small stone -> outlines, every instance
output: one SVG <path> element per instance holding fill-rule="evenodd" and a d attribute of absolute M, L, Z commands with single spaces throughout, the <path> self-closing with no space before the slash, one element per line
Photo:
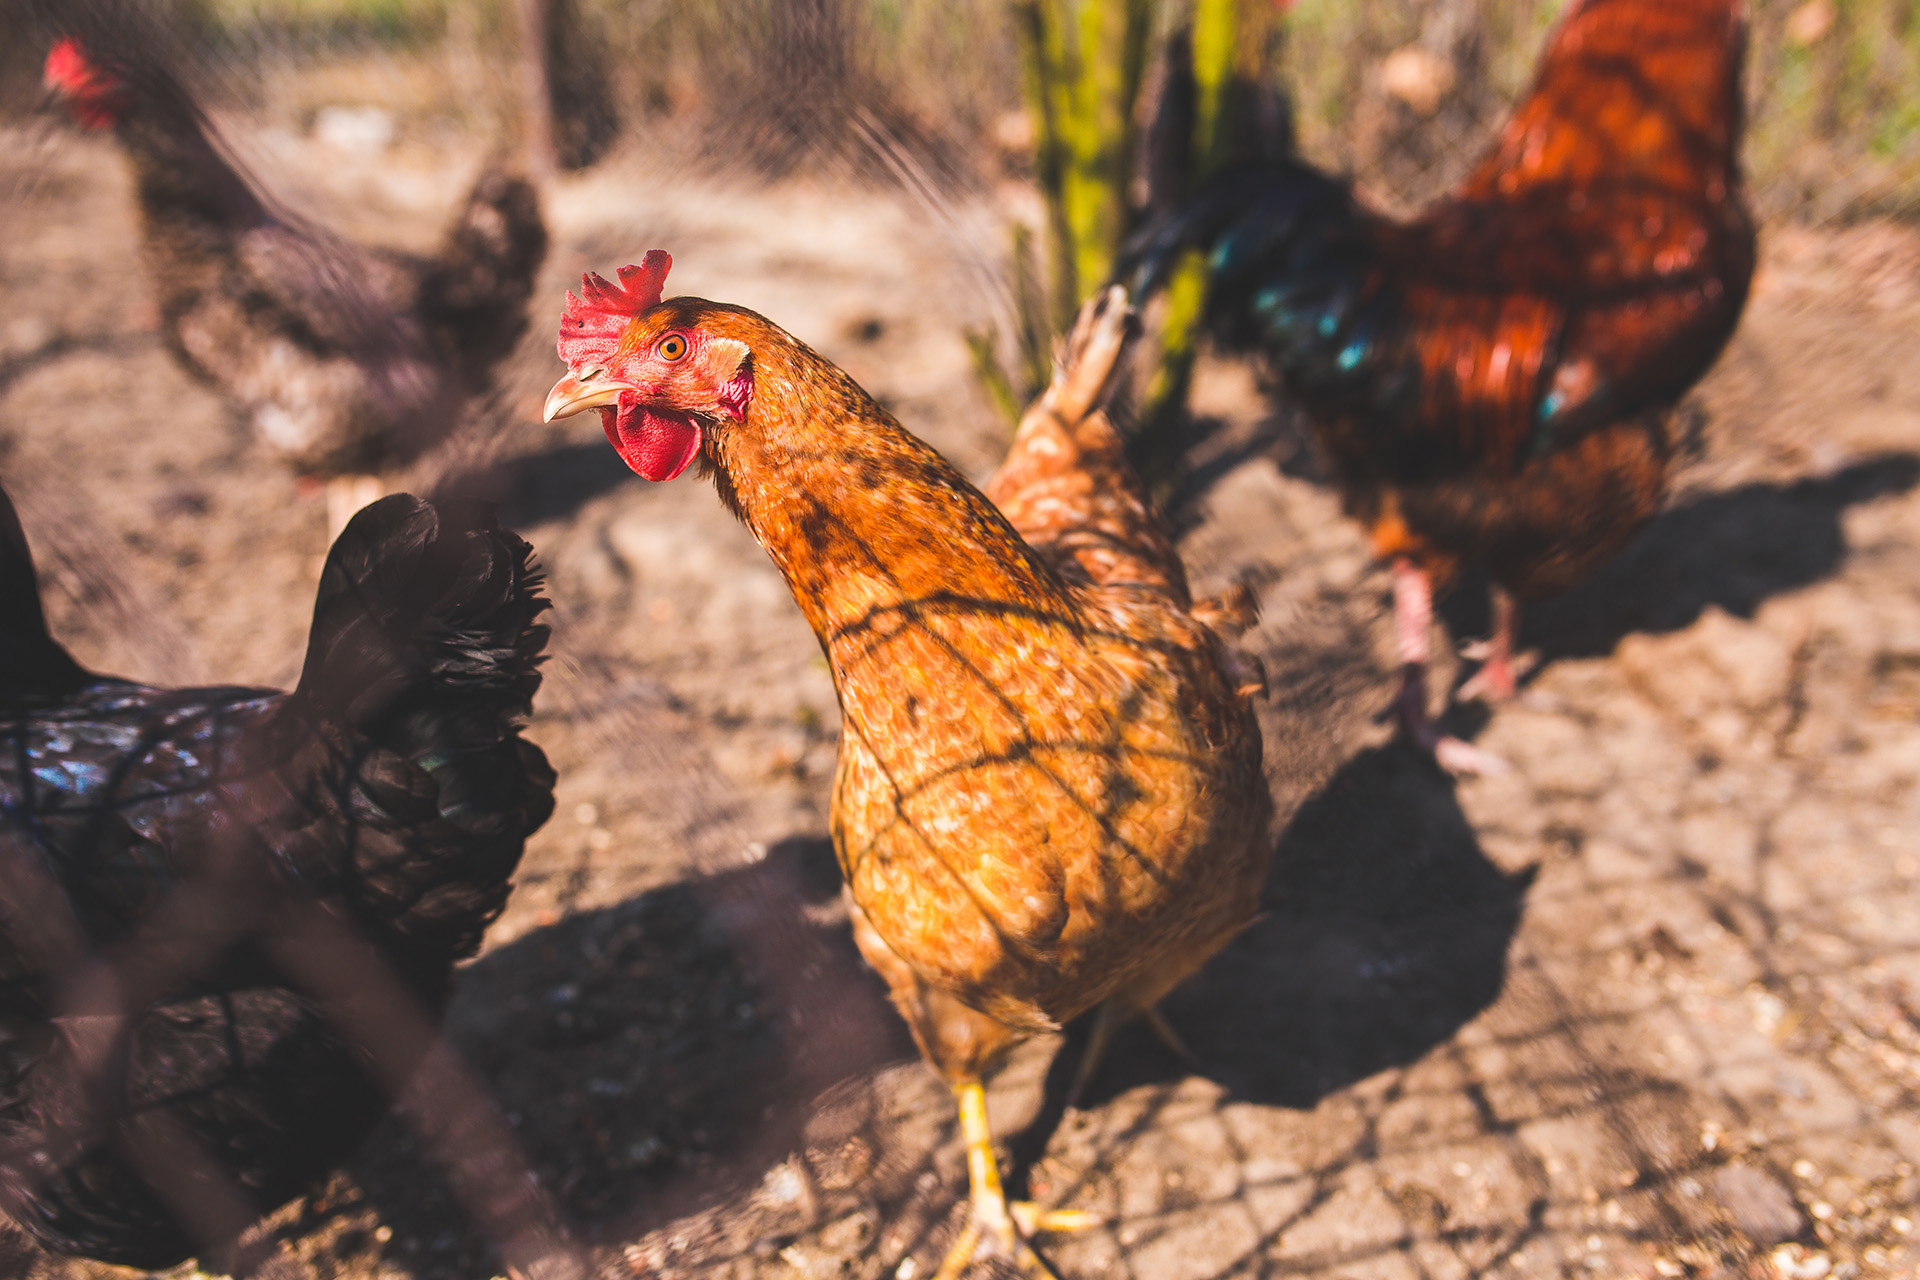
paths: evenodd
<path fill-rule="evenodd" d="M 1819 1253 L 1806 1254 L 1799 1245 L 1787 1244 L 1779 1247 L 1769 1257 L 1777 1274 L 1784 1280 L 1822 1280 L 1831 1271 L 1831 1261 L 1826 1255 Z"/>
<path fill-rule="evenodd" d="M 1715 1172 L 1711 1179 L 1715 1197 L 1740 1229 L 1758 1244 L 1765 1246 L 1791 1240 L 1803 1232 L 1805 1224 L 1790 1192 L 1761 1169 L 1744 1165 L 1730 1165 Z"/>

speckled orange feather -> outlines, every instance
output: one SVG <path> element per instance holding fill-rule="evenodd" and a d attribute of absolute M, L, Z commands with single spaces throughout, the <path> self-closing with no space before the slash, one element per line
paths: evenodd
<path fill-rule="evenodd" d="M 746 344 L 754 389 L 744 423 L 707 423 L 704 449 L 720 490 L 779 565 L 830 661 L 844 717 L 831 820 L 862 949 L 886 978 L 930 1060 L 953 1078 L 979 1073 L 1016 1034 L 1054 1027 L 1110 996 L 1147 1005 L 1219 948 L 1251 918 L 1267 859 L 1270 810 L 1257 723 L 1229 677 L 1224 642 L 1192 618 L 1184 573 L 1106 418 L 1085 403 L 1061 412 L 1057 396 L 1029 413 L 988 497 L 900 425 L 839 369 L 759 315 L 680 297 L 636 319 L 641 346 L 672 328 Z"/>

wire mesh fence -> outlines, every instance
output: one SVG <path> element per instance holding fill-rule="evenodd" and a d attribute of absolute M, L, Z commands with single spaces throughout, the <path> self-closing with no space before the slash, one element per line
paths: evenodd
<path fill-rule="evenodd" d="M 1525 781 L 1452 788 L 1370 738 L 1384 677 L 1377 581 L 1328 494 L 1275 467 L 1274 423 L 1240 404 L 1182 514 L 1195 578 L 1255 582 L 1267 613 L 1255 643 L 1284 696 L 1263 714 L 1283 823 L 1265 917 L 1169 1010 L 1203 1060 L 1189 1069 L 1137 1036 L 1080 1111 L 1057 1111 L 1074 1050 L 1045 1041 L 1014 1061 L 995 1105 L 1042 1121 L 1012 1151 L 1033 1195 L 1106 1213 L 1109 1226 L 1051 1251 L 1065 1273 L 1142 1276 L 1898 1276 L 1914 1270 L 1920 941 L 1913 915 L 1914 455 L 1915 388 L 1896 363 L 1916 316 L 1908 219 L 1920 204 L 1920 12 L 1894 0 L 1753 5 L 1747 169 L 1782 281 L 1704 395 L 1708 458 L 1635 553 L 1533 634 L 1549 661 L 1535 701 L 1488 727 Z M 75 1142 L 116 1124 L 120 1153 L 184 1218 L 210 1263 L 294 1276 L 454 1276 L 572 1266 L 612 1275 L 922 1275 L 958 1219 L 960 1175 L 946 1104 L 849 946 L 824 837 L 832 700 L 780 585 L 711 501 L 622 497 L 590 437 L 518 437 L 553 369 L 540 321 L 466 443 L 412 478 L 451 491 L 488 474 L 554 566 L 559 627 L 532 729 L 561 767 L 560 815 L 532 841 L 513 908 L 463 980 L 444 1033 L 382 961 L 296 896 L 266 911 L 251 863 L 223 872 L 222 845 L 156 911 L 156 936 L 83 948 L 65 898 L 32 869 L 31 769 L 15 767 L 0 830 L 11 937 L 39 925 L 40 1004 L 0 1010 L 0 1075 L 44 1050 L 50 1025 L 74 1061 Z M 567 231 L 539 298 L 666 229 L 735 264 L 708 287 L 764 280 L 839 360 L 930 421 L 944 450 L 986 458 L 997 438 L 964 361 L 925 338 L 987 312 L 1001 217 L 1031 208 L 1014 52 L 997 5 L 580 4 L 575 33 L 606 53 L 613 149 L 559 199 Z M 290 682 L 321 543 L 204 391 L 173 378 L 152 328 L 100 299 L 138 260 L 105 150 L 44 132 L 29 113 L 6 126 L 0 206 L 20 237 L 0 276 L 0 472 L 19 498 L 58 631 L 148 677 Z M 290 165 L 408 169 L 436 145 L 484 150 L 522 126 L 516 16 L 508 5 L 199 2 L 206 79 L 237 131 L 352 134 L 336 107 L 386 111 L 390 141 L 288 152 Z M 271 1219 L 250 1253 L 220 1247 L 263 1207 L 125 1097 L 140 1035 L 156 990 L 245 1069 L 249 1008 L 217 1006 L 190 978 L 245 936 L 401 1113 L 346 1172 Z M 1301 146 L 1388 207 L 1410 211 L 1458 180 L 1524 87 L 1554 4 L 1302 0 L 1288 10 L 1284 58 Z M 62 414 L 99 386 L 102 404 L 176 438 L 120 444 Z M 94 1273 L 23 1249 L 0 1260 L 37 1279 Z M 37 56 L 14 75 L 9 101 L 31 113 Z"/>

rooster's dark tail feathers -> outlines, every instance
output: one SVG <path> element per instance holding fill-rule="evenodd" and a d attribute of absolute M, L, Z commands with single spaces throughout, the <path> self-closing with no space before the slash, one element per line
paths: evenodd
<path fill-rule="evenodd" d="M 1294 160 L 1238 165 L 1211 178 L 1190 198 L 1142 227 L 1121 250 L 1113 280 L 1126 286 L 1137 306 L 1165 284 L 1185 251 L 1198 250 L 1210 253 L 1210 273 L 1216 277 L 1237 277 L 1250 260 L 1262 258 L 1325 219 L 1345 221 L 1352 208 L 1350 192 L 1344 184 Z"/>

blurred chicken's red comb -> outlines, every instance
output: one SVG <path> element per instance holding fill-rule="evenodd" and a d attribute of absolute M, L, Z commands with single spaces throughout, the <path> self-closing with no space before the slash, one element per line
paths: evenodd
<path fill-rule="evenodd" d="M 617 270 L 618 284 L 595 273 L 584 273 L 579 296 L 569 291 L 560 326 L 558 354 L 570 367 L 611 356 L 630 320 L 660 301 L 671 262 L 669 254 L 655 249 L 645 255 L 640 265 L 626 265 Z"/>
<path fill-rule="evenodd" d="M 81 43 L 72 36 L 66 36 L 46 52 L 46 79 L 53 84 L 72 84 L 89 75 L 94 67 L 81 50 Z"/>
<path fill-rule="evenodd" d="M 83 45 L 74 37 L 64 37 L 49 49 L 44 69 L 44 84 L 69 98 L 69 107 L 78 122 L 89 128 L 108 128 L 114 126 L 128 107 L 130 95 L 127 85 L 117 74 L 104 68 L 87 54 Z"/>
<path fill-rule="evenodd" d="M 84 51 L 78 40 L 72 37 L 64 37 L 54 44 L 48 52 L 43 76 L 48 85 L 75 91 L 89 87 L 99 73 Z"/>

